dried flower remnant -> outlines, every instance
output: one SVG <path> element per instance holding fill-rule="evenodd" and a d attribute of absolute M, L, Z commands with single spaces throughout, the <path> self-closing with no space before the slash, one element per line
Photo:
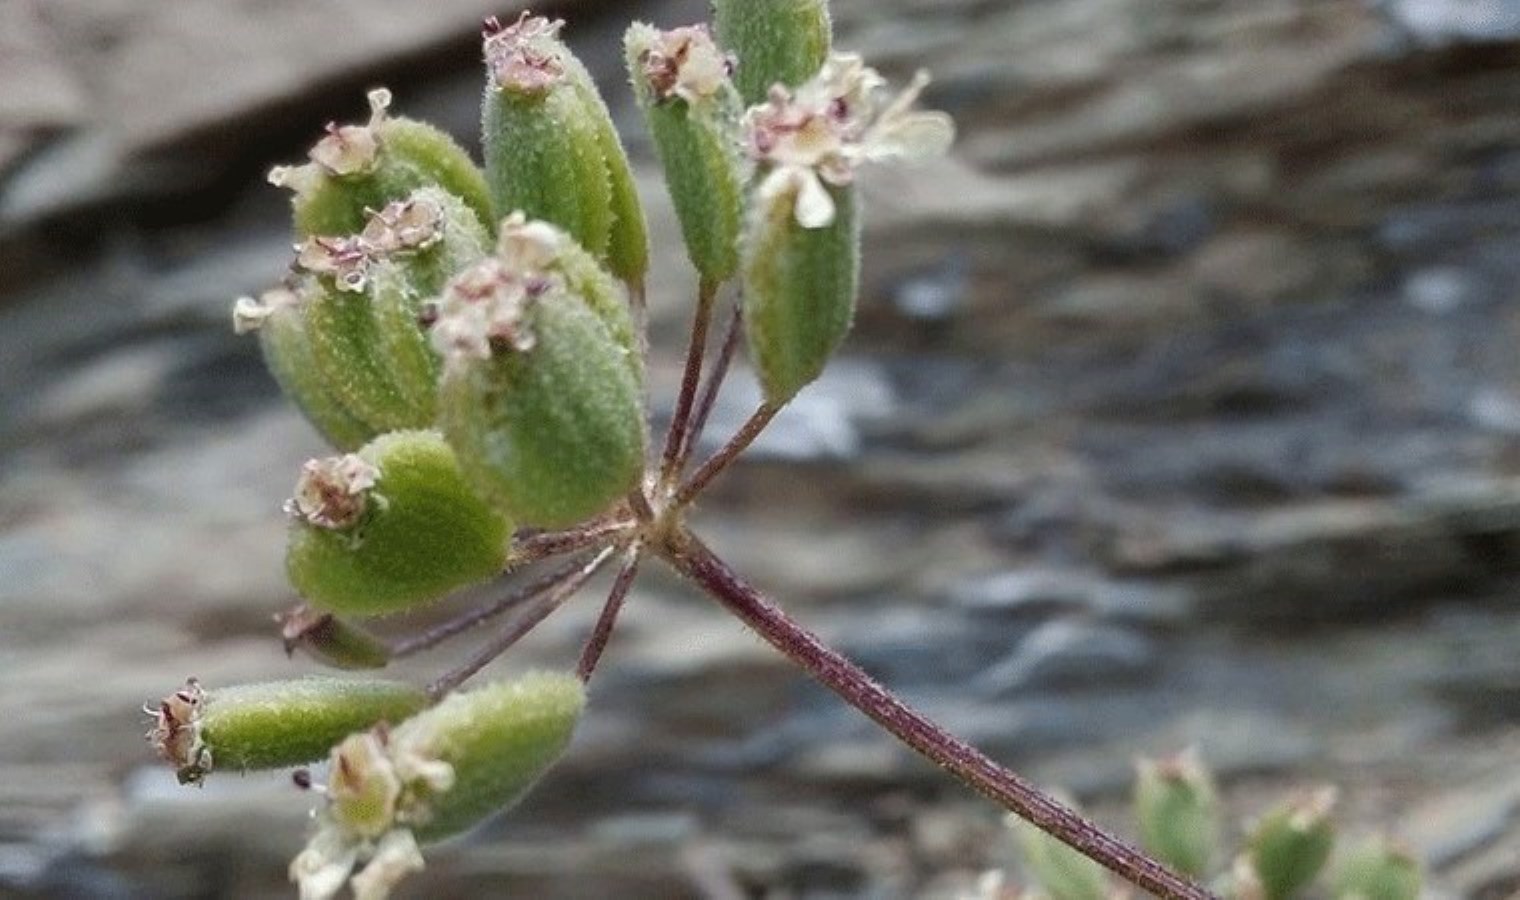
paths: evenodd
<path fill-rule="evenodd" d="M 345 455 L 311 460 L 304 464 L 293 496 L 285 505 L 286 513 L 315 527 L 331 530 L 347 530 L 358 524 L 368 509 L 371 491 L 379 477 L 379 470 L 356 454 Z"/>
<path fill-rule="evenodd" d="M 338 289 L 351 292 L 363 292 L 368 280 L 368 271 L 372 261 L 370 249 L 360 235 L 339 237 L 331 236 L 314 236 L 296 246 L 295 268 L 315 274 L 330 276 Z"/>
<path fill-rule="evenodd" d="M 200 721 L 205 695 L 198 681 L 191 677 L 183 687 L 162 699 L 156 707 L 149 703 L 143 711 L 153 718 L 153 725 L 146 737 L 161 758 L 171 763 L 181 784 L 200 784 L 212 767 L 212 754 L 202 739 Z"/>
<path fill-rule="evenodd" d="M 883 101 L 884 79 L 854 54 L 832 55 L 817 76 L 794 92 L 781 85 L 773 86 L 768 101 L 750 110 L 746 118 L 747 148 L 752 159 L 768 169 L 757 191 L 762 204 L 793 202 L 797 222 L 805 228 L 821 228 L 833 223 L 836 209 L 824 184 L 843 186 L 853 183 L 855 168 L 861 164 L 895 158 L 920 159 L 944 153 L 955 134 L 951 119 L 943 113 L 913 110 L 913 105 L 928 82 L 928 75 L 921 71 L 896 99 Z"/>
<path fill-rule="evenodd" d="M 710 30 L 704 26 L 689 26 L 668 31 L 653 33 L 647 38 L 652 44 L 640 54 L 639 63 L 656 99 L 662 102 L 676 96 L 694 106 L 718 94 L 728 83 L 734 67 L 733 59 L 722 52 L 713 40 Z"/>
<path fill-rule="evenodd" d="M 364 125 L 337 126 L 334 122 L 326 126 L 327 134 L 312 147 L 308 154 L 311 163 L 300 166 L 276 166 L 269 171 L 267 179 L 272 185 L 298 190 L 325 175 L 340 177 L 369 173 L 378 165 L 381 145 L 379 129 L 386 119 L 393 95 L 387 88 L 377 88 L 367 94 L 370 110 L 370 120 Z"/>
<path fill-rule="evenodd" d="M 371 256 L 428 249 L 442 238 L 445 220 L 443 207 L 436 201 L 427 197 L 415 197 L 408 199 L 392 201 L 378 211 L 371 212 L 365 227 L 358 238 Z"/>
<path fill-rule="evenodd" d="M 561 233 L 548 223 L 527 220 L 520 212 L 503 221 L 497 256 L 486 259 L 453 278 L 430 313 L 432 342 L 436 350 L 448 360 L 491 358 L 494 350 L 530 351 L 537 342 L 527 320 L 533 301 L 560 285 L 561 277 L 546 270 L 559 258 Z"/>
<path fill-rule="evenodd" d="M 544 44 L 557 40 L 563 21 L 534 16 L 524 11 L 514 25 L 506 26 L 494 17 L 486 19 L 483 28 L 483 55 L 492 81 L 498 88 L 524 94 L 539 93 L 547 90 L 564 78 L 564 65 L 554 51 Z"/>

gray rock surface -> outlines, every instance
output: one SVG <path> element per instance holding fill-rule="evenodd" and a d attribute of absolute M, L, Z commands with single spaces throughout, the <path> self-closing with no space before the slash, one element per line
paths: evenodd
<path fill-rule="evenodd" d="M 804 620 L 926 710 L 1041 782 L 1064 784 L 1116 823 L 1135 756 L 1197 744 L 1223 777 L 1233 820 L 1260 812 L 1290 787 L 1326 780 L 1342 785 L 1348 833 L 1390 828 L 1432 866 L 1436 896 L 1504 897 L 1520 886 L 1516 792 L 1520 554 L 1520 292 L 1520 45 L 1513 3 L 1430 0 L 835 0 L 839 38 L 902 78 L 923 64 L 936 72 L 926 100 L 956 114 L 962 136 L 951 159 L 866 176 L 869 245 L 858 325 L 841 359 L 699 508 L 697 522 L 719 550 Z M 278 398 L 252 347 L 227 328 L 229 299 L 277 279 L 288 253 L 284 199 L 259 182 L 268 164 L 293 159 L 325 119 L 353 116 L 362 87 L 385 79 L 405 109 L 470 136 L 476 92 L 475 18 L 512 7 L 464 0 L 409 4 L 0 0 L 0 717 L 0 894 L 66 897 L 286 896 L 283 873 L 310 802 L 276 777 L 214 779 L 205 791 L 182 791 L 148 758 L 135 709 L 191 673 L 215 684 L 312 670 L 280 654 L 268 617 L 286 603 L 279 503 L 317 439 Z M 437 854 L 406 896 L 945 897 L 1007 856 L 997 816 L 790 669 L 751 634 L 651 565 L 614 639 L 574 752 L 519 811 Z M 656 417 L 668 416 L 691 285 L 625 89 L 609 95 L 634 150 L 660 246 L 653 288 Z M 640 4 L 562 4 L 574 39 L 607 85 L 620 84 L 617 40 L 632 14 L 673 25 L 701 14 L 701 0 Z M 493 671 L 568 664 L 597 611 L 592 595 L 558 615 Z M 736 426 L 758 398 L 742 377 L 718 406 L 710 441 Z M 422 680 L 448 665 L 443 651 L 400 668 Z"/>

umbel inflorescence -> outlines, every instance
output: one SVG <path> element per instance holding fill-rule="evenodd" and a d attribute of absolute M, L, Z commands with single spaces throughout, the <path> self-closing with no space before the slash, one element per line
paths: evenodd
<path fill-rule="evenodd" d="M 296 251 L 287 279 L 258 298 L 238 299 L 232 315 L 238 332 L 254 333 L 281 388 L 337 452 L 303 466 L 288 504 L 287 574 L 302 603 L 280 617 L 284 641 L 339 669 L 371 670 L 492 624 L 479 648 L 427 687 L 354 676 L 232 687 L 188 685 L 153 706 L 152 742 L 188 783 L 215 772 L 330 762 L 325 786 L 297 777 L 324 797 L 309 844 L 289 867 L 304 899 L 334 897 L 348 883 L 359 898 L 379 898 L 423 863 L 418 846 L 463 832 L 514 803 L 566 748 L 628 589 L 645 557 L 662 558 L 803 668 L 903 741 L 1003 805 L 1143 887 L 1170 896 L 1207 896 L 1184 879 L 1103 833 L 911 709 L 741 580 L 689 530 L 685 514 L 697 496 L 824 367 L 851 327 L 860 255 L 859 165 L 944 152 L 954 132 L 947 116 L 914 108 L 925 75 L 896 95 L 858 56 L 834 52 L 825 0 L 716 0 L 714 29 L 631 26 L 626 37 L 627 72 L 663 169 L 698 286 L 684 379 L 663 442 L 651 442 L 646 404 L 644 294 L 649 234 L 629 164 L 597 87 L 561 38 L 562 23 L 529 15 L 484 27 L 483 167 L 441 130 L 392 113 L 390 91 L 372 90 L 366 123 L 329 127 L 301 165 L 273 169 L 269 180 L 292 192 Z M 612 564 L 613 589 L 574 669 L 463 690 L 464 683 Z M 722 450 L 693 467 L 694 451 L 732 357 L 743 342 L 765 400 Z M 526 570 L 498 599 L 416 635 L 383 639 L 363 627 L 366 618 L 415 610 L 464 587 Z"/>

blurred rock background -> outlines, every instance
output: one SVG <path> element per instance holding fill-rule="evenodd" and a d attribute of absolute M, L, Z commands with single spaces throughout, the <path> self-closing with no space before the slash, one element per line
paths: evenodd
<path fill-rule="evenodd" d="M 1131 757 L 1197 743 L 1223 776 L 1237 823 L 1292 787 L 1328 780 L 1343 786 L 1345 833 L 1389 828 L 1432 866 L 1433 896 L 1503 898 L 1520 888 L 1520 245 L 1520 1 L 1490 0 L 835 0 L 840 46 L 862 50 L 895 78 L 933 67 L 929 104 L 954 112 L 963 134 L 952 160 L 869 176 L 869 260 L 859 325 L 844 357 L 705 504 L 700 523 L 743 570 L 908 697 L 1022 771 L 1073 790 L 1120 828 Z M 0 0 L 0 719 L 0 895 L 76 897 L 285 897 L 283 873 L 310 803 L 278 778 L 217 778 L 203 791 L 180 790 L 148 757 L 135 708 L 192 673 L 213 684 L 309 670 L 281 655 L 268 616 L 286 603 L 279 502 L 317 439 L 276 394 L 251 342 L 231 335 L 229 301 L 278 279 L 289 250 L 283 197 L 260 179 L 268 165 L 297 158 L 326 119 L 362 116 L 362 88 L 383 81 L 396 89 L 398 110 L 473 136 L 478 88 L 474 27 L 500 1 Z M 947 898 L 1008 853 L 993 810 L 899 749 L 670 577 L 645 579 L 617 636 L 574 754 L 525 807 L 473 840 L 438 853 L 406 896 Z M 553 4 L 603 83 L 645 173 L 649 158 L 619 72 L 618 38 L 632 15 L 673 26 L 702 16 L 700 1 Z M 657 396 L 669 399 L 690 290 L 658 182 L 644 184 L 669 272 L 656 286 Z M 589 594 L 500 666 L 567 665 L 598 604 Z M 715 419 L 719 436 L 746 414 L 754 389 L 740 381 Z M 447 665 L 445 653 L 408 669 L 422 677 Z"/>

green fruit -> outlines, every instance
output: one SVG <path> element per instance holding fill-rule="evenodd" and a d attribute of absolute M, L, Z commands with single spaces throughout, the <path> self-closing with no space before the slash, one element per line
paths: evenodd
<path fill-rule="evenodd" d="M 510 530 L 508 521 L 481 501 L 467 484 L 449 446 L 435 432 L 398 432 L 380 437 L 351 456 L 309 463 L 291 506 L 293 517 L 286 560 L 287 571 L 294 588 L 314 607 L 344 614 L 372 615 L 396 612 L 435 600 L 458 588 L 490 579 L 504 567 Z"/>
<path fill-rule="evenodd" d="M 546 528 L 569 526 L 603 511 L 639 484 L 644 458 L 644 429 L 640 387 L 627 360 L 628 352 L 584 301 L 564 291 L 554 291 L 537 298 L 523 313 L 529 339 L 520 349 L 498 350 L 485 359 L 462 358 L 447 366 L 440 388 L 440 424 L 472 485 L 520 524 Z"/>
<path fill-rule="evenodd" d="M 753 105 L 764 100 L 771 86 L 778 83 L 794 88 L 811 78 L 821 67 L 831 48 L 831 25 L 826 0 L 713 0 L 713 11 L 718 33 L 723 45 L 738 55 L 738 66 L 734 78 L 745 105 Z"/>
<path fill-rule="evenodd" d="M 398 752 L 447 763 L 454 770 L 451 788 L 426 798 L 428 813 L 415 831 L 420 842 L 435 841 L 457 834 L 516 804 L 567 748 L 585 703 L 584 687 L 578 679 L 568 674 L 539 673 L 450 695 L 436 706 L 400 724 L 391 735 L 391 742 Z"/>
<path fill-rule="evenodd" d="M 493 232 L 495 223 L 483 174 L 461 147 L 447 134 L 425 123 L 386 116 L 391 92 L 381 89 L 369 93 L 372 115 L 368 125 L 334 128 L 312 148 L 310 163 L 296 168 L 279 167 L 271 172 L 270 181 L 294 189 L 293 210 L 298 235 L 349 235 L 362 229 L 369 213 L 424 187 L 436 187 L 460 199 L 473 211 L 482 227 Z"/>
<path fill-rule="evenodd" d="M 625 38 L 627 62 L 636 96 L 654 140 L 690 258 L 705 282 L 716 286 L 734 275 L 739 263 L 739 234 L 742 222 L 747 171 L 740 156 L 739 99 L 731 81 L 724 74 L 726 63 L 704 28 L 687 28 L 665 33 L 638 22 L 629 29 Z"/>
<path fill-rule="evenodd" d="M 798 224 L 790 197 L 756 208 L 746 238 L 743 264 L 745 321 L 750 353 L 767 400 L 779 406 L 818 377 L 848 332 L 852 322 L 859 277 L 859 236 L 857 203 L 854 187 L 827 187 L 836 211 L 831 222 L 815 229 Z"/>
<path fill-rule="evenodd" d="M 329 444 L 341 450 L 353 450 L 379 433 L 352 411 L 329 385 L 316 364 L 301 307 L 304 302 L 296 292 L 281 288 L 265 293 L 259 301 L 240 300 L 237 314 L 239 330 L 257 329 L 261 349 L 267 367 L 283 391 Z"/>
<path fill-rule="evenodd" d="M 164 757 L 175 765 L 181 783 L 198 783 L 213 769 L 248 770 L 286 767 L 319 760 L 332 744 L 349 734 L 383 721 L 398 722 L 425 707 L 427 699 L 423 691 L 409 685 L 386 681 L 312 677 L 298 680 L 262 683 L 203 690 L 194 680 L 147 710 L 156 717 L 150 737 Z"/>

